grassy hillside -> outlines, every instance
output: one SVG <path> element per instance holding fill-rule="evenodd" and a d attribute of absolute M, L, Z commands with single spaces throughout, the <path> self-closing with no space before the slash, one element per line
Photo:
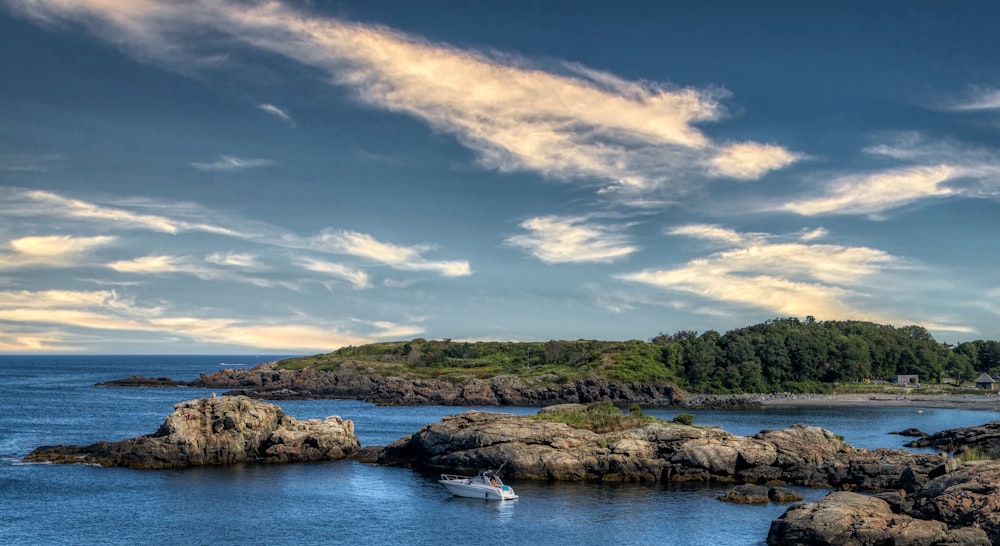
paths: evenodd
<path fill-rule="evenodd" d="M 455 342 L 448 340 L 432 340 L 416 339 L 411 341 L 378 343 L 355 347 L 346 347 L 330 353 L 281 361 L 281 367 L 295 369 L 311 366 L 321 370 L 337 370 L 346 362 L 359 362 L 371 373 L 385 376 L 396 375 L 460 380 L 472 377 L 485 379 L 500 375 L 511 375 L 556 383 L 587 377 L 605 377 L 613 380 L 650 382 L 665 381 L 677 382 L 676 370 L 671 366 L 671 348 L 636 340 L 620 342 L 587 340 L 536 342 Z"/>

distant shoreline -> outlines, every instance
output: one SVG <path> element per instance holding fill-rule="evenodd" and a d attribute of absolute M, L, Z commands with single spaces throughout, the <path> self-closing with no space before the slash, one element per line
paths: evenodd
<path fill-rule="evenodd" d="M 912 407 L 916 409 L 925 408 L 983 410 L 1000 411 L 1000 397 L 981 394 L 943 395 L 884 395 L 860 394 L 820 395 L 804 394 L 778 398 L 768 398 L 760 401 L 761 405 L 767 407 Z"/>

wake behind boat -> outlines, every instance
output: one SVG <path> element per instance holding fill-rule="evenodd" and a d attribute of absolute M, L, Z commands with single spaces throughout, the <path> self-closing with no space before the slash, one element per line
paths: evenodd
<path fill-rule="evenodd" d="M 502 482 L 497 472 L 490 470 L 485 470 L 474 476 L 466 476 L 447 474 L 441 474 L 440 483 L 455 496 L 471 498 L 478 498 L 490 500 L 509 500 L 518 498 L 513 489 Z"/>

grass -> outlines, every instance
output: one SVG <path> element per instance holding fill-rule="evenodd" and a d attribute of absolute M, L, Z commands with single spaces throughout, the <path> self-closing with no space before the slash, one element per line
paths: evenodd
<path fill-rule="evenodd" d="M 656 421 L 656 418 L 645 416 L 638 407 L 633 407 L 627 415 L 609 401 L 592 404 L 581 410 L 551 411 L 531 416 L 531 418 L 564 423 L 574 428 L 592 431 L 598 433 L 607 433 L 641 427 Z"/>
<path fill-rule="evenodd" d="M 977 461 L 988 461 L 997 459 L 1000 455 L 996 450 L 988 449 L 972 448 L 974 449 L 969 449 L 956 454 L 955 457 L 964 462 Z"/>

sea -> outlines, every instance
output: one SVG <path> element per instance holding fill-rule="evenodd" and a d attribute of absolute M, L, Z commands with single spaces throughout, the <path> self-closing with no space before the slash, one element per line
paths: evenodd
<path fill-rule="evenodd" d="M 187 380 L 228 367 L 250 367 L 280 355 L 142 356 L 0 356 L 0 545 L 278 545 L 365 544 L 422 545 L 588 545 L 592 544 L 763 545 L 772 520 L 782 515 L 788 505 L 737 505 L 717 500 L 730 486 L 720 485 L 559 483 L 507 480 L 520 498 L 504 502 L 452 497 L 430 473 L 344 461 L 276 465 L 252 464 L 169 470 L 139 470 L 93 466 L 25 463 L 22 459 L 37 446 L 112 441 L 153 433 L 178 402 L 212 395 L 207 389 L 96 387 L 95 383 L 139 375 Z M 908 408 L 780 408 L 686 411 L 695 415 L 695 424 L 716 425 L 741 436 L 800 423 L 822 426 L 844 437 L 849 444 L 862 448 L 901 447 L 908 439 L 888 432 L 915 427 L 927 432 L 985 423 L 999 418 L 996 411 L 923 408 L 916 404 Z M 298 420 L 336 415 L 353 421 L 362 446 L 385 445 L 448 415 L 474 409 L 522 414 L 534 413 L 539 408 L 382 407 L 356 400 L 274 401 Z M 796 488 L 809 501 L 821 499 L 828 490 Z M 669 420 L 681 411 L 648 409 L 644 413 Z"/>

